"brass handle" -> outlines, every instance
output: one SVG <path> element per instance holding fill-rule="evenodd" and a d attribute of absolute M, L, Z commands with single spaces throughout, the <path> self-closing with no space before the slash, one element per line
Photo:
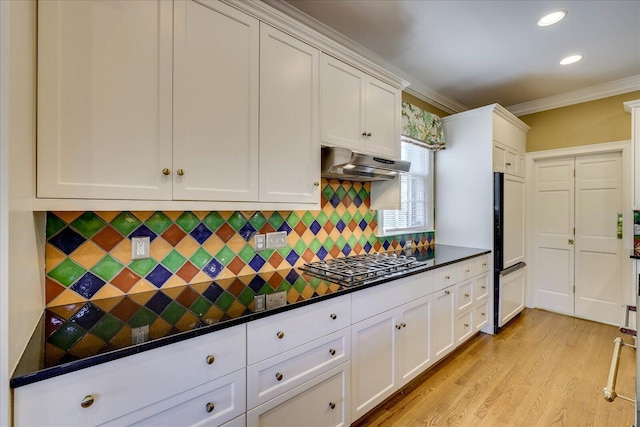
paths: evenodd
<path fill-rule="evenodd" d="M 446 280 L 449 280 L 450 278 L 449 274 L 448 276 L 447 274 L 445 277 Z"/>
<path fill-rule="evenodd" d="M 469 273 L 470 271 L 470 269 L 468 268 L 464 270 L 466 271 L 464 272 Z"/>
<path fill-rule="evenodd" d="M 464 326 L 466 328 L 470 327 L 469 326 L 469 324 L 465 323 Z"/>
<path fill-rule="evenodd" d="M 367 132 L 365 131 L 366 132 L 362 132 L 362 136 L 366 137 L 367 136 Z"/>
<path fill-rule="evenodd" d="M 283 339 L 284 337 L 284 332 L 280 331 L 278 331 L 277 334 L 277 338 L 279 339 Z"/>
<path fill-rule="evenodd" d="M 171 172 L 170 169 L 166 168 L 165 167 L 162 171 L 163 175 L 167 176 L 170 175 Z"/>
<path fill-rule="evenodd" d="M 208 355 L 206 358 L 206 362 L 208 365 L 212 365 L 215 361 L 215 356 L 213 355 Z"/>
<path fill-rule="evenodd" d="M 320 183 L 316 181 L 316 182 L 313 183 L 313 185 L 317 187 L 320 186 Z"/>
<path fill-rule="evenodd" d="M 486 315 L 483 311 L 481 314 L 482 317 L 485 317 Z"/>
<path fill-rule="evenodd" d="M 275 374 L 275 376 L 277 380 L 277 381 L 281 381 L 283 379 L 283 375 L 282 374 L 278 372 L 278 373 Z"/>
<path fill-rule="evenodd" d="M 487 265 L 486 261 L 485 263 L 482 264 L 483 267 L 486 267 Z"/>
<path fill-rule="evenodd" d="M 617 239 L 622 239 L 623 233 L 623 215 L 622 213 L 618 213 L 617 216 Z"/>
<path fill-rule="evenodd" d="M 88 395 L 84 397 L 81 402 L 81 407 L 84 408 L 89 408 L 94 402 L 94 398 L 92 395 Z"/>
<path fill-rule="evenodd" d="M 370 133 L 369 131 L 366 136 L 369 137 L 373 136 L 372 135 L 371 131 Z"/>
<path fill-rule="evenodd" d="M 486 288 L 485 284 L 484 286 L 483 284 L 481 287 L 482 290 L 485 290 Z"/>
<path fill-rule="evenodd" d="M 451 292 L 447 290 L 443 293 L 445 293 L 445 295 L 449 295 L 450 293 Z"/>
<path fill-rule="evenodd" d="M 509 162 L 505 163 L 506 166 L 510 166 L 513 165 Z"/>
<path fill-rule="evenodd" d="M 569 239 L 568 242 L 569 245 L 574 245 L 574 241 L 573 239 Z"/>
<path fill-rule="evenodd" d="M 336 405 L 334 402 L 331 402 L 330 401 L 329 406 L 331 410 L 335 409 Z"/>
<path fill-rule="evenodd" d="M 402 322 L 404 323 L 401 323 L 401 327 L 405 328 L 407 326 L 406 323 Z"/>
<path fill-rule="evenodd" d="M 215 408 L 215 404 L 214 402 L 210 402 L 206 404 L 205 408 L 208 413 L 212 412 Z"/>
<path fill-rule="evenodd" d="M 332 319 L 333 320 L 337 319 L 337 315 L 333 313 L 330 315 L 331 320 Z"/>
<path fill-rule="evenodd" d="M 336 354 L 336 350 L 334 349 L 330 349 L 329 352 L 332 356 Z"/>
<path fill-rule="evenodd" d="M 178 169 L 177 171 L 177 175 L 182 176 L 184 175 L 184 170 L 182 169 Z"/>
<path fill-rule="evenodd" d="M 465 298 L 469 298 L 470 295 L 467 293 L 463 294 L 465 295 Z"/>
<path fill-rule="evenodd" d="M 401 329 L 401 325 L 396 325 L 396 327 L 395 325 L 396 329 L 400 330 Z"/>

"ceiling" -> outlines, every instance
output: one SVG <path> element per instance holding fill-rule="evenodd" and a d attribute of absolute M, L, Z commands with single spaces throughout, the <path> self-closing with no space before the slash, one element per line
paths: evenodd
<path fill-rule="evenodd" d="M 314 19 L 305 22 L 333 39 L 345 36 L 366 57 L 391 68 L 412 84 L 408 90 L 427 95 L 425 99 L 452 112 L 498 102 L 505 107 L 518 106 L 567 93 L 581 94 L 590 88 L 607 88 L 617 82 L 618 94 L 640 89 L 640 1 L 592 0 L 529 1 L 402 0 L 283 0 L 265 0 L 285 13 L 300 18 L 300 10 Z M 540 27 L 536 23 L 545 13 L 564 8 L 568 13 L 564 20 L 552 26 Z M 567 66 L 558 65 L 561 58 L 576 53 L 583 54 L 583 61 Z M 611 96 L 611 90 L 603 90 L 603 96 Z"/>

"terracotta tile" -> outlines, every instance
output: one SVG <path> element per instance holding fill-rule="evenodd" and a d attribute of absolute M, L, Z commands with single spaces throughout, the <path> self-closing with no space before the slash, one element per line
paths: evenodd
<path fill-rule="evenodd" d="M 175 246 L 183 239 L 186 234 L 183 230 L 174 223 L 161 235 L 163 239 L 167 241 L 170 245 Z"/>
<path fill-rule="evenodd" d="M 122 321 L 127 323 L 132 316 L 140 309 L 140 305 L 135 302 L 130 298 L 125 298 L 113 308 L 109 313 Z"/>
<path fill-rule="evenodd" d="M 193 303 L 193 302 L 201 295 L 195 291 L 190 287 L 186 287 L 182 292 L 176 299 L 176 301 L 188 309 Z"/>
<path fill-rule="evenodd" d="M 281 285 L 283 280 L 282 276 L 279 273 L 275 272 L 267 279 L 267 282 L 270 286 L 272 289 L 277 290 L 280 285 Z"/>
<path fill-rule="evenodd" d="M 357 242 L 353 249 L 353 252 L 356 254 L 362 254 L 364 251 L 362 246 L 358 243 Z"/>
<path fill-rule="evenodd" d="M 186 282 L 189 283 L 193 278 L 200 270 L 189 261 L 186 261 L 184 265 L 175 273 Z"/>
<path fill-rule="evenodd" d="M 224 242 L 226 242 L 230 240 L 236 233 L 234 229 L 229 225 L 229 224 L 225 223 L 219 227 L 215 234 Z"/>
<path fill-rule="evenodd" d="M 292 229 L 300 236 L 301 236 L 308 230 L 305 224 L 301 221 Z"/>
<path fill-rule="evenodd" d="M 44 354 L 45 360 L 45 367 L 49 367 L 57 364 L 59 360 L 63 358 L 67 353 L 63 350 L 52 345 L 48 343 L 45 343 L 45 350 Z"/>
<path fill-rule="evenodd" d="M 109 225 L 108 225 L 102 229 L 102 230 L 92 237 L 92 241 L 107 252 L 112 250 L 118 243 L 124 239 L 124 238 L 119 232 Z"/>
<path fill-rule="evenodd" d="M 376 241 L 373 246 L 374 250 L 377 252 L 379 252 L 382 247 L 381 243 L 378 241 Z"/>
<path fill-rule="evenodd" d="M 242 281 L 238 280 L 233 280 L 231 284 L 225 290 L 237 298 L 246 288 L 246 287 Z"/>
<path fill-rule="evenodd" d="M 311 250 L 307 248 L 304 252 L 302 256 L 302 257 L 306 262 L 310 262 L 314 259 L 315 255 Z"/>
<path fill-rule="evenodd" d="M 332 221 L 327 221 L 324 226 L 323 228 L 327 234 L 329 234 L 334 230 L 335 226 L 335 225 L 330 222 Z"/>
<path fill-rule="evenodd" d="M 263 234 L 270 233 L 276 231 L 271 224 L 267 223 L 259 230 L 259 234 Z"/>
<path fill-rule="evenodd" d="M 116 277 L 111 280 L 111 284 L 115 286 L 121 290 L 126 293 L 142 278 L 128 268 L 124 268 Z"/>
<path fill-rule="evenodd" d="M 236 275 L 239 275 L 240 271 L 246 266 L 246 263 L 240 258 L 236 256 L 227 266 L 228 269 Z"/>
<path fill-rule="evenodd" d="M 64 319 L 68 320 L 71 317 L 81 308 L 85 305 L 85 301 L 81 301 L 83 302 L 77 303 L 63 304 L 55 306 L 47 307 L 47 311 L 48 310 Z"/>
<path fill-rule="evenodd" d="M 278 268 L 282 263 L 284 259 L 276 250 L 269 259 L 268 262 L 271 265 L 275 268 Z"/>
<path fill-rule="evenodd" d="M 45 282 L 45 305 L 47 306 L 67 288 L 46 277 Z"/>
<path fill-rule="evenodd" d="M 341 252 L 338 248 L 337 246 L 333 246 L 329 252 L 329 253 L 333 258 L 337 258 L 338 256 Z"/>

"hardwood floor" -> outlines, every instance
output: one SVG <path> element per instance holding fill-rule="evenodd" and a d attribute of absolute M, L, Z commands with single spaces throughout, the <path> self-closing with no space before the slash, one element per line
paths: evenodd
<path fill-rule="evenodd" d="M 622 334 L 614 327 L 534 309 L 527 309 L 497 336 L 481 334 L 473 338 L 446 359 L 422 375 L 404 389 L 354 424 L 358 426 L 510 426 L 633 426 L 635 409 L 633 403 L 617 398 L 611 404 L 603 399 L 602 389 L 606 383 L 612 356 L 614 338 L 619 336 L 627 343 L 633 344 L 632 337 Z M 628 397 L 635 398 L 635 348 L 622 348 L 616 393 Z"/>

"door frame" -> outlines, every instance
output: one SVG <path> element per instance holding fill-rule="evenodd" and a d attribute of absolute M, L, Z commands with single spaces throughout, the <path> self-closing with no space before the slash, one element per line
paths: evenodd
<path fill-rule="evenodd" d="M 620 152 L 622 157 L 622 190 L 623 220 L 623 250 L 633 250 L 633 240 L 632 193 L 633 189 L 631 173 L 632 147 L 630 140 L 619 141 L 556 149 L 532 152 L 526 152 L 525 157 L 525 180 L 527 184 L 525 190 L 525 227 L 527 239 L 526 250 L 527 263 L 531 266 L 527 269 L 527 287 L 525 299 L 526 307 L 533 308 L 537 307 L 536 262 L 534 219 L 533 201 L 535 196 L 534 173 L 535 161 L 592 154 L 600 154 L 616 152 Z M 623 279 L 623 303 L 635 303 L 633 284 L 633 263 L 630 258 L 623 263 L 622 275 Z"/>

